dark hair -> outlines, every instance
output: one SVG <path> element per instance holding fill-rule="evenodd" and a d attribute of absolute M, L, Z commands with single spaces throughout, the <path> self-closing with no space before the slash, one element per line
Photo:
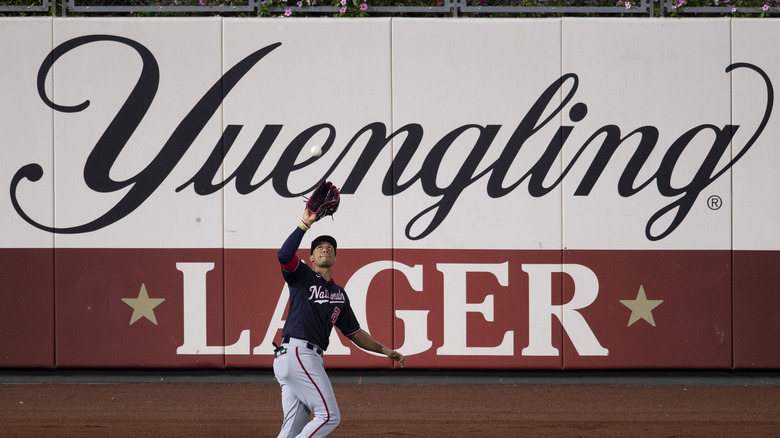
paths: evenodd
<path fill-rule="evenodd" d="M 334 255 L 337 248 L 337 244 L 336 239 L 331 236 L 327 235 L 323 235 L 314 239 L 311 244 L 311 250 L 310 254 L 313 254 L 314 249 L 321 243 L 324 242 L 330 243 L 334 249 Z"/>

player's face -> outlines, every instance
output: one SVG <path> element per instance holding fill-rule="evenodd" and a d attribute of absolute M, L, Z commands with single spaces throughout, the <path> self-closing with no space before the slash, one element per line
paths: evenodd
<path fill-rule="evenodd" d="M 336 252 L 334 247 L 330 244 L 326 242 L 322 242 L 317 246 L 315 247 L 314 251 L 311 256 L 311 261 L 314 265 L 319 266 L 331 266 L 335 263 L 336 259 Z"/>

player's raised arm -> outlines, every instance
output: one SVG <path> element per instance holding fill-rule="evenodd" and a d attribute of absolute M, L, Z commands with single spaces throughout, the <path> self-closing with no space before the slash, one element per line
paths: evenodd
<path fill-rule="evenodd" d="M 303 213 L 302 220 L 285 241 L 278 253 L 278 260 L 283 266 L 290 267 L 290 265 L 297 265 L 296 254 L 305 233 L 317 219 L 316 213 L 312 212 L 306 208 Z"/>

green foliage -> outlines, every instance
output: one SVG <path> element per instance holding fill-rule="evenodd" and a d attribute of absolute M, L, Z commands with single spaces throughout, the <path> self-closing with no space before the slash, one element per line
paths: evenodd
<path fill-rule="evenodd" d="M 263 0 L 260 5 L 259 16 L 286 16 L 284 17 L 296 16 L 323 15 L 322 7 L 329 7 L 330 15 L 338 17 L 364 17 L 368 15 L 368 5 L 365 0 Z M 310 9 L 315 6 L 318 10 Z"/>
<path fill-rule="evenodd" d="M 685 8 L 711 8 L 714 12 L 710 15 L 721 15 L 739 17 L 768 17 L 773 13 L 775 14 L 780 13 L 780 0 L 670 0 L 672 3 L 668 12 L 670 16 L 680 16 L 685 15 Z M 719 10 L 724 10 L 727 12 L 715 12 L 716 7 Z M 706 16 L 711 14 L 704 13 Z"/>

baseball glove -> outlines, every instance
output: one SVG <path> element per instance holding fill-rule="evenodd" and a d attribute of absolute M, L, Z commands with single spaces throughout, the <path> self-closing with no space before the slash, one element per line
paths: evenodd
<path fill-rule="evenodd" d="M 340 194 L 339 189 L 330 182 L 323 179 L 317 186 L 311 196 L 306 203 L 306 207 L 311 213 L 316 213 L 317 221 L 322 217 L 334 214 L 338 209 L 340 201 Z"/>

